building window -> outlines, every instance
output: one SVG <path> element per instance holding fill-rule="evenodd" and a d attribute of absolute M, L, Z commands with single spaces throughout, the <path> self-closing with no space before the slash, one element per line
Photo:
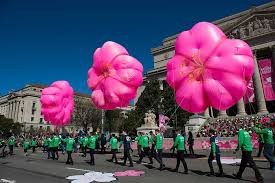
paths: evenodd
<path fill-rule="evenodd" d="M 33 108 L 32 110 L 32 115 L 36 114 L 35 113 L 35 110 Z"/>
<path fill-rule="evenodd" d="M 40 124 L 44 123 L 43 122 L 43 118 L 40 118 Z"/>
<path fill-rule="evenodd" d="M 31 117 L 31 121 L 34 121 L 34 117 Z"/>
<path fill-rule="evenodd" d="M 36 91 L 35 87 L 33 90 L 34 91 Z"/>
<path fill-rule="evenodd" d="M 36 103 L 34 102 L 33 101 L 32 108 L 35 108 Z"/>

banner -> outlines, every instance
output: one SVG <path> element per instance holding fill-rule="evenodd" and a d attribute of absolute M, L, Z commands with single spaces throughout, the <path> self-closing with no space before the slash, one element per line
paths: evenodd
<path fill-rule="evenodd" d="M 252 77 L 248 84 L 246 93 L 244 97 L 244 103 L 251 103 L 256 101 L 254 91 L 254 89 L 253 82 Z"/>
<path fill-rule="evenodd" d="M 262 59 L 264 60 L 259 60 L 259 67 L 261 78 L 263 89 L 266 102 L 267 101 L 271 101 L 275 100 L 275 93 L 273 88 L 275 88 L 275 86 L 272 86 L 272 84 L 275 85 L 275 81 L 272 82 L 271 63 L 271 59 Z"/>

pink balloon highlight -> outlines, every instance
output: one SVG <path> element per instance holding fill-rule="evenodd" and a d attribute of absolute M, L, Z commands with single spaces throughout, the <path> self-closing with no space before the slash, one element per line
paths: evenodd
<path fill-rule="evenodd" d="M 128 105 L 130 101 L 136 97 L 137 88 L 142 85 L 143 79 L 142 72 L 143 74 L 143 67 L 141 63 L 136 59 L 128 54 L 127 50 L 122 46 L 114 42 L 109 41 L 103 44 L 102 48 L 97 48 L 94 53 L 93 60 L 93 66 L 89 69 L 88 74 L 88 80 L 87 82 L 89 87 L 92 91 L 91 99 L 98 109 L 110 110 L 114 109 L 118 107 L 124 107 Z"/>
<path fill-rule="evenodd" d="M 67 81 L 56 81 L 49 87 L 45 88 L 42 90 L 42 94 L 40 99 L 41 105 L 41 111 L 43 115 L 45 120 L 50 122 L 51 124 L 59 126 L 65 125 L 69 123 L 71 119 L 71 116 L 74 110 L 74 99 L 73 97 L 74 93 L 72 88 Z"/>
<path fill-rule="evenodd" d="M 219 110 L 226 110 L 236 103 L 245 95 L 248 83 L 251 78 L 254 71 L 254 64 L 252 52 L 248 44 L 241 40 L 233 39 L 228 39 L 224 33 L 216 26 L 207 22 L 199 22 L 191 30 L 182 32 L 176 39 L 175 48 L 175 56 L 169 60 L 167 64 L 167 74 L 166 79 L 168 83 L 176 92 L 176 103 L 185 110 L 194 113 L 201 113 L 205 111 L 207 107 L 211 106 Z"/>

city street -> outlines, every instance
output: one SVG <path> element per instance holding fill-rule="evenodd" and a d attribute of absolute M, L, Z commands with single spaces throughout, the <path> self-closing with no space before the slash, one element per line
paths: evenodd
<path fill-rule="evenodd" d="M 248 168 L 245 171 L 243 175 L 243 180 L 237 180 L 232 177 L 232 174 L 237 172 L 239 167 L 235 165 L 223 165 L 225 174 L 225 177 L 209 177 L 206 175 L 209 170 L 207 162 L 207 157 L 195 158 L 185 158 L 190 171 L 188 175 L 182 174 L 183 170 L 182 164 L 180 168 L 180 173 L 175 173 L 171 171 L 175 166 L 176 162 L 174 158 L 163 158 L 167 168 L 161 172 L 157 169 L 159 165 L 155 160 L 153 166 L 143 163 L 139 165 L 135 164 L 133 168 L 126 166 L 117 165 L 106 160 L 111 158 L 110 154 L 95 154 L 96 162 L 95 160 L 96 165 L 92 166 L 88 164 L 89 156 L 85 158 L 81 157 L 78 153 L 73 154 L 74 165 L 65 165 L 65 156 L 61 154 L 60 159 L 55 161 L 46 159 L 46 153 L 38 152 L 25 157 L 21 149 L 16 149 L 14 156 L 0 159 L 0 182 L 19 183 L 39 182 L 40 183 L 71 182 L 65 177 L 76 175 L 82 175 L 90 171 L 96 171 L 100 172 L 113 173 L 117 171 L 134 170 L 140 170 L 145 172 L 145 174 L 139 177 L 120 177 L 114 182 L 134 182 L 155 183 L 166 182 L 170 180 L 174 183 L 181 182 L 203 182 L 207 183 L 214 182 L 225 183 L 234 182 L 254 182 L 255 178 L 252 169 Z M 268 169 L 268 164 L 264 158 L 255 158 L 258 166 L 264 178 L 266 183 L 274 182 L 275 173 Z M 223 153 L 223 156 L 232 156 L 232 152 Z M 213 163 L 215 170 L 217 170 L 216 163 Z M 148 162 L 148 158 L 144 158 L 144 162 Z M 122 158 L 122 152 L 117 155 Z M 133 160 L 137 160 L 137 158 L 134 154 Z M 201 154 L 205 154 L 208 152 L 201 152 Z M 240 153 L 236 156 L 240 157 Z"/>

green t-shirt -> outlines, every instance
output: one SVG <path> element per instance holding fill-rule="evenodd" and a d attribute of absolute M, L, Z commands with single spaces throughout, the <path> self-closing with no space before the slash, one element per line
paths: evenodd
<path fill-rule="evenodd" d="M 142 146 L 141 144 L 142 148 L 147 147 L 149 147 L 149 138 L 145 135 L 141 137 L 142 139 Z"/>
<path fill-rule="evenodd" d="M 76 141 L 72 138 L 67 138 L 63 141 L 66 143 L 66 151 L 73 151 L 73 146 L 75 142 Z"/>
<path fill-rule="evenodd" d="M 47 147 L 49 146 L 49 142 L 48 138 L 47 138 L 43 140 L 43 144 L 46 148 Z"/>
<path fill-rule="evenodd" d="M 37 141 L 36 140 L 32 140 L 31 142 L 31 146 L 34 147 L 38 146 L 37 145 Z"/>
<path fill-rule="evenodd" d="M 156 136 L 152 135 L 150 137 L 150 142 L 151 144 L 155 144 L 155 137 Z"/>
<path fill-rule="evenodd" d="M 82 144 L 85 148 L 87 146 L 88 142 L 88 137 L 84 137 L 83 139 L 82 137 Z"/>
<path fill-rule="evenodd" d="M 118 142 L 117 138 L 113 137 L 110 139 L 111 150 L 112 149 L 117 149 L 117 146 Z"/>
<path fill-rule="evenodd" d="M 23 145 L 23 149 L 29 149 L 30 143 L 28 140 L 24 140 L 22 147 Z"/>
<path fill-rule="evenodd" d="M 175 140 L 173 147 L 177 149 L 178 150 L 185 150 L 185 142 L 184 137 L 180 134 L 178 134 Z"/>
<path fill-rule="evenodd" d="M 142 136 L 138 135 L 135 140 L 137 141 L 137 144 L 141 146 L 142 144 Z"/>
<path fill-rule="evenodd" d="M 163 147 L 162 148 L 163 144 L 163 138 L 161 134 L 157 134 L 156 137 L 156 149 L 162 149 Z"/>
<path fill-rule="evenodd" d="M 53 142 L 52 138 L 47 138 L 49 146 L 49 148 L 52 148 L 53 146 Z"/>
<path fill-rule="evenodd" d="M 263 130 L 259 130 L 258 128 L 254 128 L 256 132 L 257 133 L 261 135 L 262 133 L 263 137 L 263 140 L 265 144 L 274 144 L 273 135 L 273 134 L 272 130 L 268 128 L 264 128 Z"/>
<path fill-rule="evenodd" d="M 242 149 L 244 151 L 252 151 L 251 137 L 250 137 L 249 133 L 245 130 L 241 129 L 238 134 L 238 143 L 237 150 L 240 149 Z"/>
<path fill-rule="evenodd" d="M 61 141 L 59 137 L 55 136 L 53 136 L 51 141 L 52 145 L 51 146 L 55 148 L 59 146 L 60 142 Z"/>
<path fill-rule="evenodd" d="M 14 145 L 15 141 L 15 138 L 14 137 L 11 137 L 10 139 L 9 137 L 8 144 L 9 145 L 11 146 Z"/>
<path fill-rule="evenodd" d="M 88 140 L 88 148 L 93 149 L 97 148 L 96 147 L 96 140 L 97 140 L 96 136 L 90 136 Z"/>

